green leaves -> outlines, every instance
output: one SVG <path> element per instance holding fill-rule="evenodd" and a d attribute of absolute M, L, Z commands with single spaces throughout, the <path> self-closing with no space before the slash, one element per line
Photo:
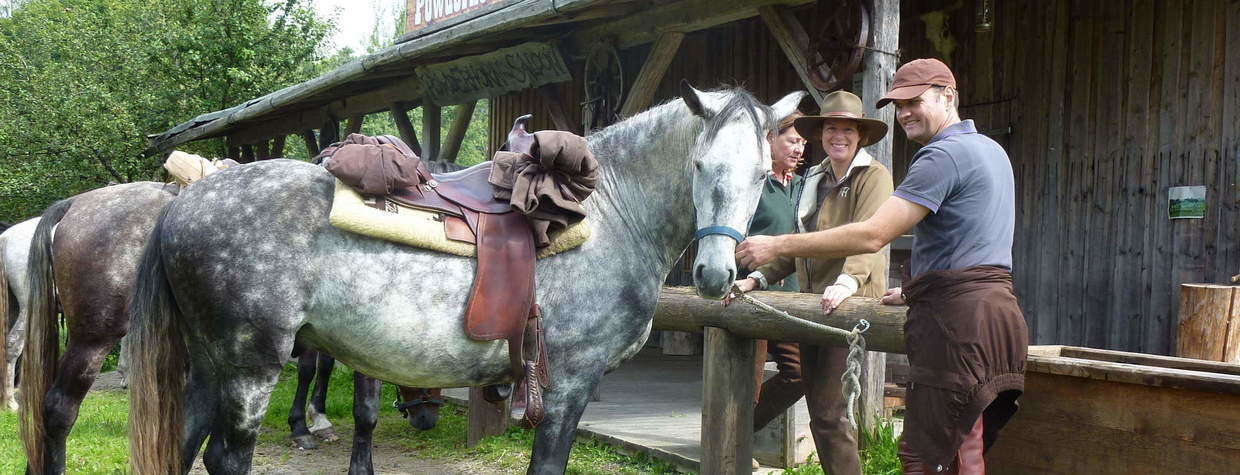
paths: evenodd
<path fill-rule="evenodd" d="M 146 134 L 162 131 L 202 113 L 222 109 L 309 78 L 317 72 L 311 65 L 323 59 L 323 45 L 332 25 L 316 16 L 308 0 L 212 0 L 34 0 L 17 3 L 0 22 L 0 98 L 0 221 L 15 221 L 38 214 L 52 201 L 114 182 L 151 179 L 159 173 L 157 161 L 142 157 Z M 184 148 L 208 156 L 224 155 L 219 140 L 193 143 Z"/>

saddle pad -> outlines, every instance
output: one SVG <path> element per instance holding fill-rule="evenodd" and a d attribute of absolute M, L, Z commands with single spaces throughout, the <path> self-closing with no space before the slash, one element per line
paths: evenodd
<path fill-rule="evenodd" d="M 401 206 L 397 206 L 398 213 L 382 211 L 366 204 L 361 194 L 336 179 L 334 200 L 329 220 L 332 225 L 344 231 L 368 236 L 410 246 L 467 257 L 477 257 L 477 247 L 473 244 L 449 239 L 439 213 Z M 589 224 L 583 220 L 557 233 L 551 233 L 551 245 L 537 251 L 537 258 L 543 258 L 578 247 L 590 237 L 591 232 Z"/>

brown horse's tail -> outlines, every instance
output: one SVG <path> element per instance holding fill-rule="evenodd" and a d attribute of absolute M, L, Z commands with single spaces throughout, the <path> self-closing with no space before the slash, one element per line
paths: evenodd
<path fill-rule="evenodd" d="M 52 250 L 53 228 L 61 221 L 72 205 L 71 198 L 55 203 L 45 211 L 36 229 L 31 242 L 27 268 L 29 287 L 26 340 L 20 373 L 21 386 L 21 435 L 31 473 L 41 473 L 46 449 L 44 444 L 45 424 L 44 397 L 57 375 L 59 356 L 60 325 L 58 319 L 58 306 L 52 266 Z"/>
<path fill-rule="evenodd" d="M 7 346 L 10 315 L 10 311 L 17 307 L 11 303 L 13 294 L 8 284 L 7 271 L 4 260 L 4 253 L 5 241 L 0 238 L 0 361 L 0 398 L 0 411 L 5 411 L 9 406 L 9 391 L 12 375 L 8 375 L 8 350 Z"/>
<path fill-rule="evenodd" d="M 184 413 L 183 407 L 187 354 L 182 331 L 181 316 L 168 281 L 161 249 L 166 214 L 171 207 L 164 207 L 143 251 L 132 305 L 130 339 L 130 404 L 129 425 L 131 470 L 137 474 L 183 473 L 180 460 Z"/>

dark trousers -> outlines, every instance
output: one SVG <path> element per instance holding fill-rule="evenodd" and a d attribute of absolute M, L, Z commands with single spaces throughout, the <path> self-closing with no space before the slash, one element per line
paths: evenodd
<path fill-rule="evenodd" d="M 846 403 L 843 397 L 841 377 L 845 368 L 847 348 L 821 346 L 759 340 L 755 355 L 763 355 L 769 352 L 777 365 L 779 373 L 761 384 L 754 410 L 754 429 L 759 430 L 805 395 L 810 416 L 810 428 L 824 473 L 838 475 L 861 474 L 856 435 L 847 422 Z M 758 356 L 757 361 L 757 381 L 762 382 L 764 357 Z"/>

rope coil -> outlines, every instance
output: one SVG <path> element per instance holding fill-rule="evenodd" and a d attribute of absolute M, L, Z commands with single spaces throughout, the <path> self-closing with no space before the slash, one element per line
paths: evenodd
<path fill-rule="evenodd" d="M 846 361 L 845 370 L 841 378 L 843 383 L 842 392 L 847 402 L 847 414 L 850 425 L 853 430 L 857 430 L 857 425 L 855 413 L 856 401 L 861 391 L 860 377 L 862 369 L 862 362 L 866 349 L 866 343 L 862 334 L 870 328 L 870 323 L 863 318 L 855 325 L 851 331 L 829 326 L 791 315 L 756 299 L 734 288 L 733 293 L 737 298 L 770 314 L 786 319 L 796 319 L 798 323 L 828 334 L 844 337 L 847 341 L 849 350 Z"/>

